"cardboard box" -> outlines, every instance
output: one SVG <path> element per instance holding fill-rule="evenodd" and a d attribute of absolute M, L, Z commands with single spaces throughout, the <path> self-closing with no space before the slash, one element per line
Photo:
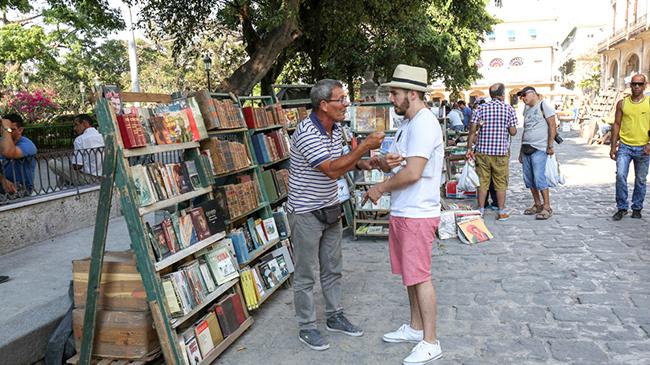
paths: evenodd
<path fill-rule="evenodd" d="M 151 313 L 147 311 L 132 312 L 128 311 L 120 311 L 98 310 L 96 324 L 93 349 L 93 356 L 100 357 L 127 359 L 140 359 L 160 347 Z M 85 309 L 73 309 L 73 330 L 77 351 L 80 353 Z"/>
<path fill-rule="evenodd" d="M 97 303 L 98 308 L 113 310 L 149 311 L 149 307 L 146 297 L 146 292 L 139 272 L 136 267 L 135 254 L 131 251 L 113 252 L 107 251 L 104 256 L 101 280 Z M 87 291 L 88 275 L 90 264 L 90 258 L 73 261 L 73 283 L 75 308 L 85 307 Z"/>

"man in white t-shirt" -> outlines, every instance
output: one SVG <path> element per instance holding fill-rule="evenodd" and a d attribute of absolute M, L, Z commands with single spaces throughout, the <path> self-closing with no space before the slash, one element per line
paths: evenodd
<path fill-rule="evenodd" d="M 441 126 L 424 102 L 424 93 L 430 91 L 427 87 L 428 81 L 426 69 L 404 65 L 398 65 L 393 75 L 393 80 L 384 86 L 390 86 L 390 99 L 398 115 L 404 115 L 404 120 L 397 132 L 392 150 L 405 158 L 398 166 L 392 168 L 390 156 L 379 162 L 381 169 L 386 172 L 391 171 L 395 173 L 391 178 L 372 187 L 366 194 L 366 198 L 376 203 L 384 193 L 391 193 L 391 212 L 389 234 L 389 249 L 392 272 L 401 276 L 408 293 L 411 318 L 409 324 L 404 324 L 397 330 L 384 335 L 383 340 L 390 343 L 413 342 L 418 343 L 403 361 L 404 365 L 423 364 L 441 357 L 442 353 L 436 333 L 436 295 L 431 279 L 431 252 L 436 230 L 440 221 L 440 189 L 444 150 Z"/>
<path fill-rule="evenodd" d="M 461 111 L 458 103 L 454 103 L 451 111 L 448 115 L 449 123 L 449 128 L 450 128 L 456 131 L 462 131 L 466 128 L 463 122 L 463 112 Z"/>
<path fill-rule="evenodd" d="M 48 167 L 65 183 L 78 186 L 97 182 L 102 173 L 104 138 L 93 126 L 94 120 L 89 114 L 81 114 L 76 116 L 73 122 L 73 129 L 78 136 L 74 139 L 74 156 L 68 159 L 56 159 L 48 162 Z"/>

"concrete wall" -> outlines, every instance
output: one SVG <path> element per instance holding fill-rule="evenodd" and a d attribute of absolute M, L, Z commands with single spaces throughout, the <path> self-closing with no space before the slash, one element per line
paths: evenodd
<path fill-rule="evenodd" d="M 3 207 L 0 211 L 0 225 L 2 233 L 0 240 L 0 255 L 43 241 L 56 236 L 82 228 L 94 225 L 99 197 L 99 186 L 81 190 L 78 195 L 75 191 L 41 197 L 30 201 Z M 119 195 L 114 193 L 110 216 L 114 217 L 120 215 Z"/>

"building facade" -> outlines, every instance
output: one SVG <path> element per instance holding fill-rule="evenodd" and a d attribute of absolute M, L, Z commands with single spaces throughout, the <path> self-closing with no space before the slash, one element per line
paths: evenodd
<path fill-rule="evenodd" d="M 612 0 L 609 8 L 610 22 L 606 28 L 606 38 L 598 44 L 598 52 L 600 56 L 601 76 L 601 90 L 610 89 L 621 91 L 626 88 L 632 75 L 639 73 L 650 74 L 650 26 L 648 14 L 648 0 L 631 0 L 623 1 Z"/>

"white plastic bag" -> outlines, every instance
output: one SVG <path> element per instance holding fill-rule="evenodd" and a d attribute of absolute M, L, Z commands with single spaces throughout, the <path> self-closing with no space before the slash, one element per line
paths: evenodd
<path fill-rule="evenodd" d="M 545 176 L 550 187 L 555 187 L 558 185 L 564 185 L 565 181 L 564 176 L 560 172 L 559 168 L 559 164 L 556 159 L 555 155 L 548 155 L 545 168 Z"/>
<path fill-rule="evenodd" d="M 463 191 L 468 192 L 475 192 L 480 185 L 479 177 L 475 170 L 473 161 L 469 160 L 465 162 L 460 178 L 457 185 L 457 188 Z"/>

